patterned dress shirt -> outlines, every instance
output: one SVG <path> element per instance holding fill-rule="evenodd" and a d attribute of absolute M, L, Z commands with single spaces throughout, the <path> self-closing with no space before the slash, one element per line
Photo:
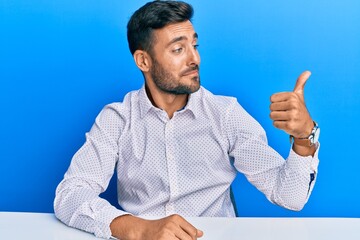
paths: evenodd
<path fill-rule="evenodd" d="M 266 135 L 263 129 L 240 105 L 235 98 L 214 95 L 202 87 L 197 92 L 190 95 L 186 106 L 169 118 L 166 112 L 153 106 L 148 98 L 144 86 L 140 90 L 127 93 L 122 103 L 115 103 L 107 105 L 98 116 L 92 128 L 86 135 L 86 141 L 73 158 L 64 178 L 57 188 L 54 208 L 56 216 L 67 225 L 93 233 L 98 237 L 111 238 L 110 223 L 115 218 L 128 213 L 138 216 L 154 216 L 163 217 L 176 213 L 185 217 L 194 216 L 235 217 L 234 209 L 230 196 L 230 186 L 239 171 L 273 203 L 294 210 L 300 210 L 307 201 L 315 183 L 318 163 L 318 149 L 313 157 L 301 157 L 291 150 L 286 161 L 268 145 Z M 117 172 L 118 201 L 124 211 L 117 209 L 98 195 L 106 190 L 115 168 Z"/>

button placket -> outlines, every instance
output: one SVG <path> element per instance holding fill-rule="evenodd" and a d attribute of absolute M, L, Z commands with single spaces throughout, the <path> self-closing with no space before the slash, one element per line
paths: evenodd
<path fill-rule="evenodd" d="M 167 166 L 169 181 L 169 189 L 170 187 L 169 199 L 168 203 L 165 206 L 166 215 L 170 215 L 175 213 L 174 200 L 178 194 L 178 187 L 177 170 L 177 166 L 175 158 L 174 137 L 174 127 L 173 118 L 166 123 L 165 128 L 165 136 L 166 156 Z"/>

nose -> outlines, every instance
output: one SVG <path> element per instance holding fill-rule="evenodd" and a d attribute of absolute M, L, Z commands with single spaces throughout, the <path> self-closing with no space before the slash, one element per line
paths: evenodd
<path fill-rule="evenodd" d="M 197 49 L 193 47 L 192 47 L 190 51 L 189 52 L 189 64 L 190 66 L 195 65 L 199 65 L 200 63 L 200 55 Z"/>

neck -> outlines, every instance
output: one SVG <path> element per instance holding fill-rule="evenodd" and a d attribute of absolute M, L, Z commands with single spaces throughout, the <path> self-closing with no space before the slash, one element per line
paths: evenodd
<path fill-rule="evenodd" d="M 183 94 L 179 95 L 167 93 L 160 90 L 160 89 L 153 87 L 149 87 L 146 83 L 146 92 L 148 97 L 154 106 L 159 108 L 165 111 L 170 119 L 172 118 L 175 112 L 181 109 L 186 105 L 188 98 L 188 94 Z"/>

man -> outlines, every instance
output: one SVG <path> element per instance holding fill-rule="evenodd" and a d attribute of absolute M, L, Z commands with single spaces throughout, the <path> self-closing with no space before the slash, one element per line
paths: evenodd
<path fill-rule="evenodd" d="M 274 126 L 287 132 L 294 140 L 287 162 L 268 145 L 264 130 L 237 102 L 235 98 L 213 95 L 200 85 L 199 66 L 198 37 L 190 20 L 193 14 L 193 7 L 183 2 L 155 1 L 146 4 L 134 13 L 128 24 L 128 37 L 129 47 L 136 64 L 143 74 L 146 83 L 141 89 L 127 94 L 122 103 L 114 103 L 106 106 L 97 118 L 82 147 L 74 156 L 62 182 L 58 186 L 54 205 L 56 216 L 67 225 L 91 232 L 100 237 L 108 238 L 112 236 L 121 239 L 197 239 L 203 235 L 202 231 L 197 229 L 181 216 L 213 216 L 234 217 L 235 213 L 230 196 L 230 186 L 238 170 L 272 202 L 293 210 L 300 210 L 308 200 L 315 181 L 318 162 L 318 128 L 311 118 L 305 106 L 303 95 L 304 84 L 311 73 L 305 71 L 297 80 L 294 91 L 271 95 L 270 117 L 274 120 Z M 118 202 L 124 210 L 118 210 L 98 195 L 107 188 L 115 168 L 118 174 Z M 158 217 L 158 220 L 144 220 L 144 216 Z"/>

